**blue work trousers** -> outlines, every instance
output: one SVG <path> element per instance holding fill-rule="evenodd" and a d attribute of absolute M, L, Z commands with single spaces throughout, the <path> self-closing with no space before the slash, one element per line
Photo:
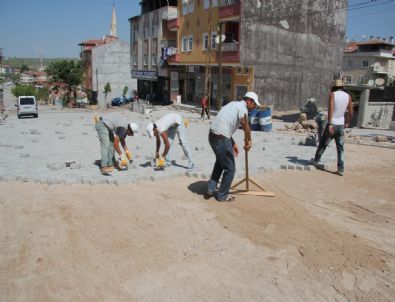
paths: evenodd
<path fill-rule="evenodd" d="M 324 131 L 323 135 L 321 139 L 315 155 L 315 162 L 319 162 L 326 148 L 329 144 L 332 139 L 335 139 L 337 151 L 337 170 L 340 172 L 344 172 L 344 162 L 345 158 L 344 147 L 344 125 L 333 125 L 334 130 L 334 134 L 332 136 L 329 132 L 329 125 L 327 125 Z"/>
<path fill-rule="evenodd" d="M 216 159 L 212 173 L 211 178 L 208 183 L 208 192 L 213 193 L 216 191 L 219 180 L 222 174 L 222 178 L 220 186 L 217 197 L 218 200 L 225 200 L 228 196 L 235 173 L 235 161 L 231 139 L 227 138 L 215 138 L 209 135 L 209 143 L 216 157 Z"/>

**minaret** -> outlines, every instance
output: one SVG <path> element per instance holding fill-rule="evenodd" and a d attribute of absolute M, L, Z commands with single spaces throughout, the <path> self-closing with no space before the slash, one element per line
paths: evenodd
<path fill-rule="evenodd" d="M 112 15 L 112 19 L 110 35 L 112 36 L 117 37 L 117 25 L 115 9 L 115 4 L 113 3 Z"/>

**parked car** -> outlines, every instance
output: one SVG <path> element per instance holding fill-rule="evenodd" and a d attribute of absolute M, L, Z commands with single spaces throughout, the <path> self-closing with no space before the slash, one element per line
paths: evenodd
<path fill-rule="evenodd" d="M 33 115 L 34 117 L 38 117 L 38 107 L 37 102 L 35 98 L 35 96 L 19 96 L 17 100 L 17 104 L 15 105 L 17 108 L 17 114 L 18 118 L 21 118 L 21 116 Z"/>
<path fill-rule="evenodd" d="M 111 104 L 111 106 L 122 106 L 126 103 L 125 102 L 124 98 L 120 97 L 115 97 L 117 98 L 112 99 Z"/>

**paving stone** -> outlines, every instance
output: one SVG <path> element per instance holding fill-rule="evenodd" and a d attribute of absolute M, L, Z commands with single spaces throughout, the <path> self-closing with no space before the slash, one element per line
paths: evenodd
<path fill-rule="evenodd" d="M 59 136 L 58 139 L 63 140 L 67 138 L 64 136 Z"/>
<path fill-rule="evenodd" d="M 297 165 L 296 168 L 296 170 L 300 170 L 299 171 L 303 170 L 304 167 L 300 165 Z"/>
<path fill-rule="evenodd" d="M 287 165 L 284 165 L 284 164 L 280 166 L 280 169 L 287 169 Z"/>
<path fill-rule="evenodd" d="M 79 163 L 71 163 L 70 165 L 70 169 L 80 169 L 81 168 L 81 164 Z"/>
<path fill-rule="evenodd" d="M 187 171 L 185 172 L 185 176 L 190 177 L 192 176 L 192 173 Z"/>
<path fill-rule="evenodd" d="M 198 173 L 192 173 L 192 177 L 194 178 L 198 178 L 198 176 L 199 178 Z"/>
<path fill-rule="evenodd" d="M 28 154 L 19 154 L 19 157 L 22 158 L 28 158 L 31 156 Z"/>
<path fill-rule="evenodd" d="M 207 174 L 203 173 L 201 173 L 200 177 L 203 179 L 208 179 L 208 178 Z"/>
<path fill-rule="evenodd" d="M 312 171 L 312 166 L 304 166 L 303 170 L 304 169 L 306 171 Z"/>
<path fill-rule="evenodd" d="M 288 164 L 287 169 L 291 170 L 295 170 L 295 166 L 293 165 L 289 165 Z"/>
<path fill-rule="evenodd" d="M 47 168 L 51 169 L 49 170 L 57 171 L 62 169 L 66 166 L 65 165 L 64 163 L 49 163 L 51 164 L 47 164 Z"/>
<path fill-rule="evenodd" d="M 24 146 L 15 146 L 14 149 L 24 149 Z"/>

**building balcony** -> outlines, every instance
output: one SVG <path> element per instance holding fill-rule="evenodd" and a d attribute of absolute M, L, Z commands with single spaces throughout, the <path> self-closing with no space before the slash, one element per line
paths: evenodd
<path fill-rule="evenodd" d="M 381 74 L 387 74 L 389 73 L 389 69 L 385 67 L 378 64 L 374 64 L 370 67 L 372 68 L 372 73 Z"/>
<path fill-rule="evenodd" d="M 231 42 L 233 43 L 223 43 L 221 44 L 222 54 L 222 62 L 227 63 L 236 63 L 240 62 L 240 44 L 235 42 Z M 217 61 L 219 58 L 219 45 L 217 45 Z"/>
<path fill-rule="evenodd" d="M 162 20 L 167 20 L 169 21 L 178 17 L 178 15 L 177 6 L 173 7 L 172 6 L 168 6 L 164 8 L 162 8 L 163 10 L 162 16 Z"/>
<path fill-rule="evenodd" d="M 179 18 L 177 18 L 175 19 L 170 20 L 167 22 L 167 26 L 168 30 L 173 31 L 177 31 L 180 25 L 180 23 L 181 23 Z"/>
<path fill-rule="evenodd" d="M 176 54 L 174 54 L 170 56 L 169 56 L 168 60 L 169 64 L 179 64 L 180 62 L 180 54 L 178 53 L 178 49 L 176 49 Z"/>
<path fill-rule="evenodd" d="M 240 17 L 241 11 L 241 1 L 239 0 L 232 0 L 228 1 L 224 0 L 221 0 L 221 3 L 218 12 L 218 16 L 220 20 L 224 20 L 224 19 L 228 20 L 237 19 Z"/>

